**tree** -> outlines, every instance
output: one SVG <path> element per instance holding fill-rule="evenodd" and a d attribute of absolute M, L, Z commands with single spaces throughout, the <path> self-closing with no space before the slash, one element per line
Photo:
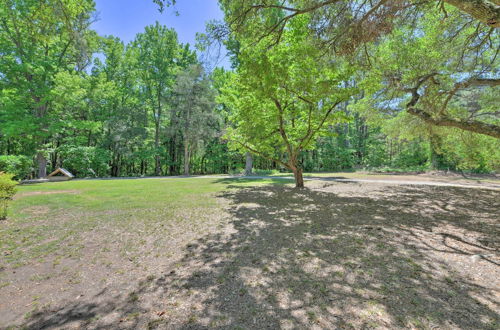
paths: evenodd
<path fill-rule="evenodd" d="M 275 21 L 264 21 L 260 31 L 255 31 L 256 34 L 264 35 L 275 34 L 279 36 L 285 29 L 287 24 L 296 17 L 302 15 L 311 15 L 315 21 L 323 21 L 323 31 L 341 28 L 345 32 L 349 31 L 354 33 L 346 33 L 348 38 L 353 38 L 355 33 L 360 33 L 359 38 L 364 39 L 370 39 L 387 33 L 392 25 L 391 20 L 396 16 L 401 17 L 411 15 L 429 4 L 425 2 L 405 2 L 382 0 L 369 2 L 363 1 L 329 0 L 291 0 L 282 2 L 270 0 L 220 0 L 222 7 L 226 10 L 226 14 L 231 18 L 228 22 L 233 30 L 246 25 L 246 21 L 250 21 L 264 11 L 270 11 L 281 12 L 280 18 Z M 485 27 L 496 28 L 500 27 L 500 3 L 496 0 L 446 0 L 442 2 L 429 2 L 432 7 L 439 6 L 445 15 L 446 13 L 444 2 L 458 9 L 463 13 L 482 23 Z M 382 31 L 375 31 L 377 28 Z"/>
<path fill-rule="evenodd" d="M 122 41 L 114 37 L 105 37 L 101 41 L 103 60 L 97 58 L 92 71 L 92 92 L 90 105 L 94 111 L 94 116 L 101 124 L 101 129 L 94 143 L 98 146 L 111 152 L 111 175 L 118 176 L 122 174 L 123 167 L 138 160 L 140 169 L 132 173 L 144 175 L 147 170 L 148 159 L 152 158 L 154 154 L 151 149 L 152 138 L 149 134 L 149 115 L 146 108 L 141 102 L 141 82 L 137 66 L 137 55 L 133 47 L 124 45 Z"/>
<path fill-rule="evenodd" d="M 223 101 L 233 110 L 231 119 L 235 126 L 228 128 L 227 135 L 236 146 L 277 162 L 294 173 L 296 187 L 303 187 L 302 167 L 299 158 L 303 151 L 314 148 L 315 137 L 328 133 L 328 126 L 348 119 L 339 105 L 357 92 L 357 88 L 349 87 L 349 81 L 352 76 L 352 66 L 341 57 L 325 58 L 308 38 L 307 29 L 308 19 L 304 16 L 290 24 L 290 28 L 282 34 L 283 42 L 270 49 L 266 45 L 266 40 L 260 44 L 245 43 L 245 39 L 241 38 L 242 47 L 239 59 L 241 63 L 237 74 L 232 77 L 224 91 Z"/>
<path fill-rule="evenodd" d="M 52 0 L 43 1 L 27 0 L 5 0 L 0 7 L 0 47 L 2 55 L 0 59 L 0 70 L 2 78 L 3 95 L 8 97 L 2 103 L 2 108 L 9 108 L 0 114 L 8 118 L 4 134 L 14 137 L 28 135 L 32 151 L 35 151 L 38 164 L 38 177 L 45 177 L 47 160 L 43 145 L 54 132 L 54 128 L 58 127 L 59 120 L 52 112 L 51 92 L 55 85 L 55 78 L 59 72 L 72 71 L 82 71 L 90 62 L 95 37 L 95 33 L 88 29 L 94 10 L 94 2 L 90 0 L 77 1 L 73 0 L 58 1 Z M 7 95 L 16 95 L 12 99 Z"/>
<path fill-rule="evenodd" d="M 253 161 L 253 160 L 252 156 L 250 152 L 246 152 L 245 155 L 245 176 L 249 176 L 252 175 Z"/>
<path fill-rule="evenodd" d="M 368 47 L 403 26 L 407 27 L 407 35 L 419 36 L 419 23 L 429 10 L 434 13 L 433 18 L 435 23 L 448 22 L 460 22 L 453 31 L 440 32 L 442 39 L 460 39 L 461 43 L 454 54 L 449 54 L 457 60 L 465 53 L 481 53 L 488 48 L 494 56 L 498 47 L 495 37 L 500 23 L 500 4 L 486 0 L 459 0 L 445 1 L 451 5 L 445 5 L 443 1 L 438 8 L 429 2 L 401 2 L 381 0 L 373 2 L 353 1 L 346 5 L 346 1 L 336 0 L 300 0 L 281 2 L 263 0 L 247 1 L 231 1 L 221 0 L 225 12 L 228 29 L 225 34 L 244 33 L 255 42 L 267 39 L 270 47 L 283 41 L 282 36 L 291 22 L 302 15 L 311 16 L 309 27 L 311 38 L 315 39 L 319 47 L 330 53 L 357 56 L 364 56 Z M 418 93 L 413 93 L 413 99 L 407 108 L 408 112 L 434 125 L 450 126 L 496 137 L 500 134 L 499 125 L 472 120 L 466 120 L 445 116 L 438 119 L 429 115 L 421 109 L 414 107 L 420 97 Z M 483 75 L 494 79 L 484 79 L 474 70 L 468 73 L 471 80 L 467 82 L 459 82 L 448 92 L 449 96 L 459 89 L 473 85 L 498 85 L 495 71 L 483 71 Z M 413 91 L 421 87 L 422 83 L 417 82 L 413 87 Z M 429 76 L 423 75 L 419 78 L 425 78 Z"/>
<path fill-rule="evenodd" d="M 479 37 L 476 41 L 476 48 L 464 52 L 462 47 L 474 33 L 475 27 L 464 25 L 466 23 L 457 11 L 448 11 L 449 19 L 442 21 L 438 20 L 439 13 L 434 10 L 428 10 L 417 23 L 409 25 L 402 22 L 394 32 L 381 39 L 379 43 L 368 48 L 371 65 L 370 69 L 361 74 L 360 86 L 365 92 L 364 105 L 365 109 L 377 109 L 382 113 L 404 111 L 428 124 L 445 127 L 453 127 L 472 132 L 500 138 L 500 122 L 495 106 L 496 101 L 487 95 L 494 93 L 500 84 L 500 80 L 491 76 L 498 72 L 497 51 L 488 45 L 483 45 Z M 498 41 L 490 41 L 498 46 Z"/>
<path fill-rule="evenodd" d="M 175 80 L 176 74 L 182 69 L 195 62 L 195 56 L 194 52 L 189 51 L 189 47 L 185 48 L 177 42 L 177 33 L 173 30 L 161 25 L 157 21 L 155 25 L 146 27 L 145 32 L 137 35 L 133 45 L 138 57 L 137 61 L 139 73 L 144 87 L 142 91 L 146 101 L 147 106 L 151 111 L 151 117 L 154 123 L 155 171 L 156 176 L 161 174 L 160 151 L 160 139 L 161 129 L 164 118 L 164 112 L 165 104 L 170 99 Z"/>
<path fill-rule="evenodd" d="M 184 149 L 184 175 L 190 175 L 190 159 L 194 152 L 205 142 L 215 134 L 215 123 L 218 119 L 214 111 L 215 107 L 215 93 L 208 78 L 200 65 L 192 65 L 177 76 L 176 84 L 174 88 L 171 117 L 171 128 L 173 132 L 178 131 L 182 134 Z"/>

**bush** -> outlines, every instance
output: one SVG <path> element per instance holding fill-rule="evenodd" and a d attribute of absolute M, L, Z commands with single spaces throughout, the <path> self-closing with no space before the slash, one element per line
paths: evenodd
<path fill-rule="evenodd" d="M 109 151 L 103 149 L 92 147 L 67 146 L 60 148 L 60 155 L 62 159 L 62 167 L 68 170 L 76 176 L 79 177 L 98 177 L 107 176 L 109 171 L 109 164 L 110 158 Z"/>
<path fill-rule="evenodd" d="M 33 164 L 32 159 L 26 156 L 20 155 L 2 155 L 0 158 L 0 172 L 10 173 L 13 174 L 15 179 L 20 180 L 27 178 L 33 170 Z"/>
<path fill-rule="evenodd" d="M 388 166 L 399 168 L 405 170 L 410 170 L 410 169 L 425 166 L 428 161 L 429 155 L 429 146 L 426 144 L 419 141 L 413 141 L 402 145 L 402 150 L 397 153 L 392 160 L 392 163 Z"/>
<path fill-rule="evenodd" d="M 0 172 L 0 220 L 6 219 L 8 204 L 16 192 L 16 188 L 17 182 L 13 180 L 14 175 Z"/>

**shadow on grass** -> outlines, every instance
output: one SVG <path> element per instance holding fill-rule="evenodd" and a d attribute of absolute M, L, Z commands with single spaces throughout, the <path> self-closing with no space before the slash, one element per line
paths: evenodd
<path fill-rule="evenodd" d="M 218 197 L 228 201 L 229 227 L 215 234 L 209 234 L 187 246 L 179 269 L 167 269 L 143 282 L 134 290 L 111 298 L 103 294 L 86 303 L 74 302 L 60 309 L 33 314 L 26 325 L 37 329 L 63 327 L 77 320 L 93 328 L 167 327 L 179 329 L 228 328 L 274 329 L 280 328 L 430 328 L 494 329 L 499 325 L 498 289 L 486 281 L 475 281 L 461 270 L 470 267 L 497 267 L 493 260 L 474 261 L 471 257 L 496 252 L 498 247 L 498 192 L 436 187 L 388 187 L 382 192 L 346 195 L 342 193 L 307 189 L 297 190 L 281 184 L 255 187 L 232 186 Z"/>

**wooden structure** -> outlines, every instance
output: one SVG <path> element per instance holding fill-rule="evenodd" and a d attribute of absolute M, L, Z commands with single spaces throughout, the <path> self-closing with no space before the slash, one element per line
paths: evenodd
<path fill-rule="evenodd" d="M 56 170 L 49 174 L 46 178 L 50 181 L 66 181 L 70 180 L 74 178 L 74 175 L 67 170 L 63 168 L 57 168 Z"/>

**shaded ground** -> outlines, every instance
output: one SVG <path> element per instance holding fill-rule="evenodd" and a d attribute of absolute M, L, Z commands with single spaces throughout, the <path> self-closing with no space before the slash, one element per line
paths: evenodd
<path fill-rule="evenodd" d="M 24 210 L 24 215 L 0 224 L 2 238 L 21 243 L 15 250 L 3 245 L 0 275 L 0 326 L 22 324 L 30 328 L 157 328 L 194 329 L 213 328 L 243 329 L 346 328 L 498 329 L 500 322 L 499 191 L 467 188 L 326 182 L 308 182 L 309 189 L 297 190 L 282 184 L 262 185 L 254 180 L 202 179 L 182 183 L 185 190 L 177 190 L 170 181 L 143 180 L 133 185 L 141 188 L 134 197 L 150 203 L 127 208 L 127 199 L 120 206 L 107 204 L 114 199 L 112 191 L 99 202 L 80 202 L 87 195 L 97 195 L 99 187 L 63 198 L 56 193 L 26 196 L 16 201 L 18 210 Z M 55 236 L 36 240 L 29 235 L 30 228 L 40 227 L 63 237 L 47 250 Z M 29 197 L 47 203 L 60 201 L 65 208 L 57 209 L 26 202 Z M 78 183 L 60 183 L 51 190 L 78 190 Z M 168 198 L 161 203 L 154 198 L 159 192 Z M 37 258 L 37 247 L 43 250 Z"/>
<path fill-rule="evenodd" d="M 500 178 L 495 174 L 471 174 L 463 175 L 458 173 L 438 171 L 417 173 L 383 173 L 358 171 L 359 172 L 344 172 L 330 173 L 326 172 L 312 173 L 306 173 L 303 175 L 307 178 L 329 180 L 349 180 L 363 182 L 380 182 L 404 184 L 439 185 L 480 187 L 500 189 Z M 292 174 L 278 174 L 274 176 L 292 176 Z"/>

